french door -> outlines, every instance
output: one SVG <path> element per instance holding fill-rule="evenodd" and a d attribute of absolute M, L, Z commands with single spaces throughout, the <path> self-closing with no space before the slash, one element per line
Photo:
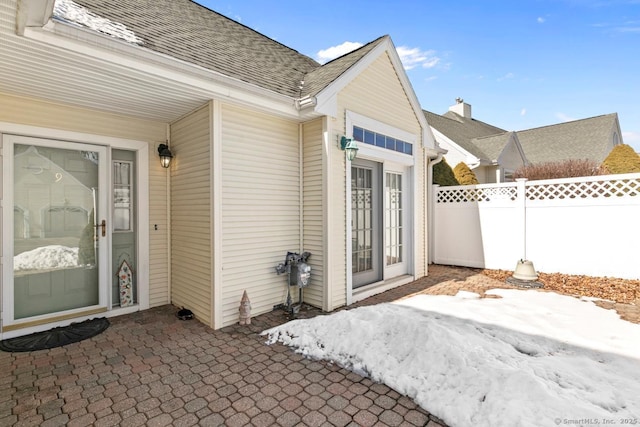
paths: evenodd
<path fill-rule="evenodd" d="M 381 246 L 382 240 L 380 183 L 381 164 L 375 162 L 358 159 L 352 162 L 351 173 L 351 208 L 352 214 L 351 219 L 352 235 L 352 287 L 357 288 L 378 281 L 382 279 L 382 261 Z"/>
<path fill-rule="evenodd" d="M 110 232 L 106 222 L 108 215 L 107 166 L 107 148 L 101 146 L 18 136 L 4 135 L 3 140 L 3 169 L 12 172 L 4 175 L 3 250 L 4 254 L 3 291 L 4 326 L 27 324 L 36 325 L 107 309 L 109 268 L 107 264 Z"/>
<path fill-rule="evenodd" d="M 408 239 L 407 220 L 408 214 L 406 172 L 401 168 L 391 169 L 378 162 L 357 159 L 353 161 L 351 168 L 351 226 L 352 288 L 356 288 L 408 273 L 407 264 Z"/>

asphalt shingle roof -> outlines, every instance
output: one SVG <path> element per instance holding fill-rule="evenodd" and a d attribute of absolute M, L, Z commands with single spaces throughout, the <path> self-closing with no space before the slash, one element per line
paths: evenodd
<path fill-rule="evenodd" d="M 471 142 L 485 154 L 487 160 L 496 161 L 505 148 L 514 132 L 505 132 L 498 134 L 480 138 L 476 138 Z"/>
<path fill-rule="evenodd" d="M 423 110 L 428 123 L 431 126 L 464 149 L 480 159 L 492 161 L 496 158 L 491 158 L 490 153 L 485 153 L 481 144 L 477 144 L 473 141 L 479 138 L 493 136 L 504 133 L 507 131 L 472 118 L 465 118 L 455 113 L 449 111 L 443 115 L 439 115 L 425 110 Z M 487 144 L 492 151 L 492 144 Z"/>
<path fill-rule="evenodd" d="M 304 86 L 302 96 L 310 95 L 314 95 L 318 93 L 350 68 L 384 40 L 389 38 L 389 36 L 383 36 L 349 53 L 333 60 L 310 72 L 305 78 Z"/>
<path fill-rule="evenodd" d="M 616 128 L 617 114 L 613 113 L 584 119 L 514 132 L 523 149 L 527 161 L 534 164 L 563 161 L 571 159 L 581 160 L 585 159 L 592 160 L 598 163 L 602 162 L 611 149 L 611 135 Z M 507 144 L 512 133 L 477 120 L 466 118 L 450 111 L 442 115 L 424 111 L 428 123 L 452 141 L 473 155 L 482 160 L 495 161 Z"/>
<path fill-rule="evenodd" d="M 349 54 L 322 65 L 311 58 L 235 21 L 190 0 L 73 0 L 92 13 L 124 25 L 140 39 L 143 47 L 257 86 L 293 98 L 316 94 L 352 66 L 384 38 L 378 39 Z"/>
<path fill-rule="evenodd" d="M 572 159 L 580 160 L 585 159 L 592 160 L 599 163 L 605 159 L 611 148 L 610 141 L 612 133 L 616 129 L 617 114 L 613 113 L 579 120 L 526 130 L 518 131 L 517 136 L 527 158 L 532 163 L 556 162 Z"/>

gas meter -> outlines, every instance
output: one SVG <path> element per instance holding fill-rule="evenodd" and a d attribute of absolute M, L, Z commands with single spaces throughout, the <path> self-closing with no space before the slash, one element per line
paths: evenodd
<path fill-rule="evenodd" d="M 295 268 L 296 272 L 296 276 L 294 280 L 298 283 L 295 284 L 300 287 L 306 287 L 309 283 L 311 272 L 311 266 L 303 262 L 299 262 Z"/>
<path fill-rule="evenodd" d="M 278 264 L 275 268 L 277 275 L 287 273 L 288 278 L 287 283 L 287 295 L 286 310 L 293 314 L 297 313 L 302 305 L 302 288 L 308 286 L 311 274 L 311 266 L 306 262 L 312 253 L 308 252 L 304 252 L 301 254 L 290 252 L 288 252 L 285 258 L 285 262 Z M 297 286 L 299 290 L 299 298 L 297 306 L 293 306 L 290 290 L 290 286 Z"/>

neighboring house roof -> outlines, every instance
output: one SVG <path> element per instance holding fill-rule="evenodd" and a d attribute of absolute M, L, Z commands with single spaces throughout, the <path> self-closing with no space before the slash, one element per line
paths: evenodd
<path fill-rule="evenodd" d="M 496 162 L 512 138 L 522 149 L 520 155 L 524 154 L 523 161 L 530 164 L 565 161 L 571 159 L 581 160 L 586 159 L 601 163 L 608 154 L 616 142 L 611 138 L 614 133 L 618 133 L 618 141 L 622 143 L 617 114 L 615 113 L 547 126 L 513 132 L 509 132 L 469 117 L 464 117 L 451 110 L 441 116 L 424 110 L 429 125 L 446 137 L 451 142 L 475 157 L 480 161 Z"/>
<path fill-rule="evenodd" d="M 486 159 L 492 162 L 497 161 L 506 146 L 514 136 L 514 132 L 504 132 L 499 134 L 473 139 L 472 143 L 479 148 L 482 153 L 484 153 Z"/>
<path fill-rule="evenodd" d="M 321 66 L 315 60 L 218 13 L 189 0 L 158 1 L 154 0 L 75 0 L 76 4 L 83 6 L 91 13 L 123 25 L 137 37 L 140 46 L 258 86 L 294 98 L 300 96 L 300 86 L 306 74 Z M 84 25 L 82 20 L 72 15 L 63 17 L 65 21 Z"/>
<path fill-rule="evenodd" d="M 466 118 L 450 111 L 442 115 L 423 110 L 428 123 L 432 127 L 444 135 L 450 140 L 455 143 L 468 152 L 481 160 L 492 161 L 497 159 L 484 151 L 485 148 L 494 153 L 495 141 L 478 144 L 474 141 L 479 138 L 505 133 L 506 131 L 478 120 L 470 118 Z M 503 140 L 508 143 L 508 136 Z"/>
<path fill-rule="evenodd" d="M 517 132 L 518 138 L 528 160 L 532 163 L 554 162 L 575 159 L 579 160 L 586 159 L 600 163 L 606 158 L 613 145 L 612 136 L 613 132 L 618 130 L 618 118 L 616 113 L 594 117 L 537 128 L 519 131 Z"/>

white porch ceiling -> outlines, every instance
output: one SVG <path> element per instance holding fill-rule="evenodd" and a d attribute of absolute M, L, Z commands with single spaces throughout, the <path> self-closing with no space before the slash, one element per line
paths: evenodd
<path fill-rule="evenodd" d="M 16 35 L 16 0 L 0 0 L 0 92 L 36 98 L 124 115 L 164 122 L 170 122 L 193 110 L 212 98 L 212 93 L 201 88 L 118 64 Z"/>

